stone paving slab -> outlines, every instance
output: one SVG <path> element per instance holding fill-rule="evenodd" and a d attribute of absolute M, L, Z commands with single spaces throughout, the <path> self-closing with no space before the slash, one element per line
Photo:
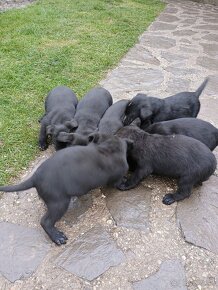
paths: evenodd
<path fill-rule="evenodd" d="M 105 229 L 99 226 L 95 226 L 97 227 L 93 228 L 80 237 L 79 237 L 71 244 L 68 247 L 57 259 L 57 264 L 67 270 L 76 275 L 80 277 L 88 280 L 92 280 L 96 278 L 103 273 L 109 268 L 117 265 L 124 261 L 125 257 L 121 250 L 117 248 L 115 243 Z"/>
<path fill-rule="evenodd" d="M 185 273 L 184 269 L 179 260 L 168 260 L 170 261 L 165 261 L 161 266 L 159 271 L 155 274 L 141 281 L 133 283 L 133 288 L 136 290 L 187 290 L 186 283 Z"/>
<path fill-rule="evenodd" d="M 195 190 L 189 199 L 184 200 L 184 202 L 178 203 L 177 210 L 177 219 L 179 224 L 180 224 L 183 235 L 186 241 L 198 246 L 202 247 L 217 254 L 218 254 L 218 214 L 218 177 L 213 176 L 199 188 Z"/>
<path fill-rule="evenodd" d="M 2 222 L 0 224 L 0 273 L 8 279 L 9 281 L 14 282 L 19 279 L 31 276 L 36 269 L 45 257 L 49 250 L 50 246 L 48 242 L 45 238 L 41 231 L 34 229 L 21 226 L 20 225 Z"/>
<path fill-rule="evenodd" d="M 101 290 L 121 289 L 132 290 L 136 283 L 149 283 L 155 278 L 159 286 L 165 279 L 161 276 L 171 261 L 177 261 L 181 267 L 180 273 L 185 271 L 186 281 L 181 287 L 185 287 L 189 290 L 218 290 L 218 284 L 217 225 L 216 204 L 216 196 L 215 191 L 210 194 L 211 186 L 216 187 L 217 171 L 200 189 L 196 189 L 190 199 L 168 207 L 162 204 L 162 198 L 167 193 L 173 192 L 176 186 L 174 180 L 154 176 L 150 176 L 142 181 L 139 194 L 136 188 L 136 200 L 139 204 L 133 202 L 129 193 L 112 193 L 110 198 L 105 189 L 97 189 L 91 193 L 91 198 L 75 200 L 67 214 L 57 223 L 57 227 L 64 231 L 69 239 L 66 246 L 59 247 L 52 245 L 38 224 L 45 211 L 45 207 L 34 189 L 25 192 L 4 194 L 0 201 L 0 222 L 19 225 L 39 231 L 47 242 L 45 247 L 50 247 L 47 253 L 33 272 L 29 277 L 20 277 L 16 282 L 12 282 L 0 273 L 0 289 L 9 290 L 50 289 L 72 289 Z M 110 71 L 104 80 L 100 84 L 110 91 L 114 99 L 131 98 L 139 92 L 163 98 L 181 91 L 194 90 L 201 84 L 205 77 L 210 76 L 210 82 L 200 97 L 201 107 L 199 118 L 205 119 L 218 127 L 218 116 L 217 112 L 218 104 L 218 73 L 216 48 L 218 38 L 217 23 L 218 7 L 200 4 L 184 0 L 168 0 L 166 8 L 149 28 L 139 37 L 139 41 L 124 57 L 115 69 Z M 111 258 L 116 264 L 110 267 L 114 262 L 104 260 L 104 255 L 100 254 L 102 261 L 96 263 L 93 269 L 89 267 L 90 261 L 86 246 L 90 245 L 90 253 L 94 253 L 96 249 L 101 249 L 96 238 L 96 248 L 92 242 L 94 236 L 101 238 L 102 233 L 102 244 L 113 244 Z M 139 212 L 139 225 L 135 226 L 135 216 L 130 226 L 133 205 L 133 214 Z M 78 250 L 79 245 L 87 250 L 84 257 L 75 259 L 83 252 Z M 126 259 L 113 260 L 113 255 L 118 252 Z M 39 161 L 53 153 L 45 151 Z M 180 213 L 182 230 L 178 224 L 177 217 Z M 57 257 L 64 257 L 59 262 L 61 266 L 57 265 Z M 94 235 L 96 224 L 100 230 Z M 198 215 L 194 216 L 193 209 L 197 209 Z M 189 215 L 194 222 L 190 223 L 188 219 Z M 202 233 L 209 236 L 201 239 Z M 218 147 L 214 152 L 218 158 Z M 199 233 L 198 222 L 202 223 Z M 119 225 L 118 219 L 122 221 L 123 225 Z M 5 253 L 8 247 L 4 243 Z M 130 205 L 123 208 L 130 200 Z M 71 257 L 75 264 L 70 264 Z M 144 225 L 147 230 L 141 230 Z"/>
<path fill-rule="evenodd" d="M 151 198 L 151 190 L 142 185 L 141 185 L 136 188 L 132 190 L 126 191 L 119 191 L 115 189 L 103 190 L 103 192 L 106 196 L 106 204 L 112 216 L 115 221 L 116 225 L 124 227 L 136 229 L 141 230 L 147 232 L 149 231 L 149 217 Z"/>
<path fill-rule="evenodd" d="M 91 208 L 93 203 L 92 200 L 92 195 L 90 194 L 86 194 L 86 195 L 79 197 L 72 198 L 67 212 L 63 218 L 65 222 L 69 225 L 73 226 L 75 222 L 77 222 L 79 218 L 81 218 L 84 213 L 90 208 Z"/>

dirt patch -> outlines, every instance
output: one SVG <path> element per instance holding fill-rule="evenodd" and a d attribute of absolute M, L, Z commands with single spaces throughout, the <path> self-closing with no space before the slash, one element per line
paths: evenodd
<path fill-rule="evenodd" d="M 14 8 L 23 8 L 28 5 L 32 3 L 33 2 L 35 1 L 33 0 L 5 0 L 7 1 L 3 0 L 0 0 L 0 11 L 3 11 Z"/>

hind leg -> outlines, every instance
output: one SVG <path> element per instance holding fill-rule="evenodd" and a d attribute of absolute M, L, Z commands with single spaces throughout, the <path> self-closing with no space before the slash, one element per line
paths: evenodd
<path fill-rule="evenodd" d="M 48 209 L 46 213 L 42 218 L 41 221 L 41 225 L 45 231 L 51 239 L 54 242 L 58 245 L 65 244 L 67 239 L 67 237 L 54 226 L 57 221 L 61 219 L 61 218 L 67 210 L 70 202 L 70 197 L 66 196 L 65 196 L 61 198 L 63 199 L 58 200 L 54 200 L 50 202 L 50 201 L 46 203 Z"/>
<path fill-rule="evenodd" d="M 176 192 L 172 194 L 166 194 L 163 198 L 162 202 L 167 205 L 169 205 L 175 202 L 175 201 L 179 201 L 184 199 L 190 196 L 191 195 L 191 191 L 195 182 L 191 181 L 189 180 L 191 179 L 184 178 L 180 178 L 178 182 L 178 188 Z"/>
<path fill-rule="evenodd" d="M 192 114 L 191 118 L 192 117 L 196 118 L 199 112 L 200 108 L 200 104 L 199 99 L 196 105 L 195 103 Z"/>
<path fill-rule="evenodd" d="M 44 118 L 45 119 L 41 119 L 41 126 L 39 136 L 39 148 L 42 150 L 46 150 L 48 147 L 47 141 L 47 137 L 46 128 L 48 124 L 47 123 L 46 119 Z"/>

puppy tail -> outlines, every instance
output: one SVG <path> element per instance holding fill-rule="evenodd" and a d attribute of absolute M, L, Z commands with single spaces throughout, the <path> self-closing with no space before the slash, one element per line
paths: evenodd
<path fill-rule="evenodd" d="M 33 180 L 31 176 L 30 178 L 25 181 L 20 183 L 21 184 L 14 185 L 4 186 L 0 186 L 0 191 L 11 192 L 20 191 L 28 189 L 34 187 Z"/>
<path fill-rule="evenodd" d="M 196 97 L 199 97 L 200 96 L 202 92 L 205 88 L 209 80 L 209 77 L 207 77 L 196 91 L 195 93 Z"/>

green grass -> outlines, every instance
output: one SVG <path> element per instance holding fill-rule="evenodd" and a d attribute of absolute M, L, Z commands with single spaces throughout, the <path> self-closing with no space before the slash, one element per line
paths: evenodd
<path fill-rule="evenodd" d="M 8 183 L 10 179 L 17 176 L 39 152 L 37 144 L 39 125 L 37 121 L 44 111 L 44 99 L 49 90 L 58 85 L 65 85 L 71 87 L 80 98 L 88 89 L 98 84 L 109 69 L 115 67 L 121 58 L 136 41 L 138 37 L 164 8 L 164 4 L 156 0 L 41 0 L 23 9 L 14 9 L 0 14 L 0 32 L 1 36 L 0 55 L 1 76 L 0 81 L 0 184 Z"/>

